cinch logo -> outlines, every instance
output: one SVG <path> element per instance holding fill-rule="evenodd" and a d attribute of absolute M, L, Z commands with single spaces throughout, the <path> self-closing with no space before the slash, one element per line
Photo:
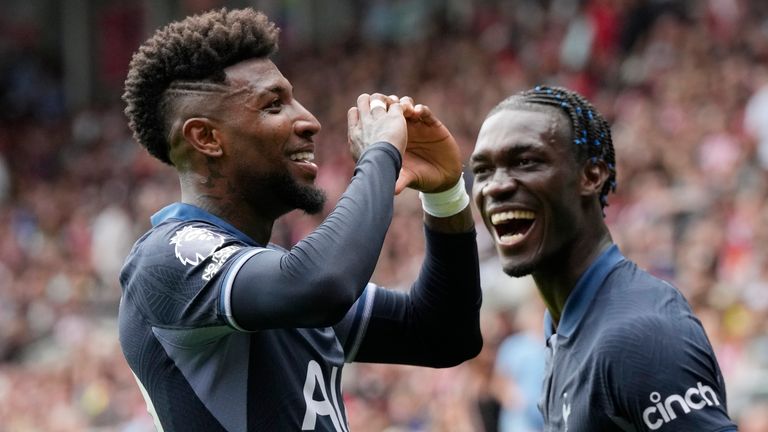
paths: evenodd
<path fill-rule="evenodd" d="M 643 419 L 646 425 L 652 430 L 656 430 L 660 428 L 665 424 L 670 422 L 676 419 L 678 414 L 687 414 L 694 410 L 700 410 L 707 406 L 719 406 L 720 404 L 715 391 L 710 387 L 698 382 L 696 387 L 692 387 L 686 390 L 684 396 L 673 394 L 669 396 L 662 402 L 661 395 L 657 392 L 650 393 L 650 401 L 656 405 L 646 408 L 643 412 Z"/>

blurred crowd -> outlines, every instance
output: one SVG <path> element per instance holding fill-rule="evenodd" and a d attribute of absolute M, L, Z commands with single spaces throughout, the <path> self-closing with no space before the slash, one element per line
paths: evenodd
<path fill-rule="evenodd" d="M 305 40 L 286 18 L 276 62 L 295 87 L 295 95 L 324 124 L 317 141 L 318 182 L 329 194 L 328 212 L 349 181 L 354 166 L 346 147 L 346 110 L 362 92 L 408 95 L 432 108 L 454 134 L 468 157 L 485 114 L 505 96 L 539 83 L 562 85 L 583 93 L 611 121 L 617 155 L 618 191 L 609 197 L 606 219 L 623 253 L 653 273 L 674 283 L 686 296 L 705 327 L 718 356 L 728 390 L 729 411 L 743 432 L 768 432 L 768 3 L 758 0 L 661 1 L 653 0 L 448 1 L 372 0 L 356 6 L 354 20 L 339 37 L 319 43 Z M 149 215 L 179 197 L 175 172 L 148 156 L 130 137 L 118 95 L 75 109 L 68 107 L 58 65 L 13 45 L 12 35 L 2 33 L 0 68 L 0 320 L 0 432 L 151 431 L 152 422 L 118 345 L 115 320 L 120 291 L 116 275 L 132 243 L 149 227 Z M 345 402 L 352 431 L 427 432 L 541 431 L 536 405 L 543 364 L 542 305 L 529 278 L 511 279 L 501 273 L 484 227 L 477 220 L 485 298 L 482 317 L 485 346 L 480 356 L 455 368 L 435 370 L 393 365 L 353 364 L 344 369 Z M 373 280 L 401 290 L 415 277 L 423 250 L 421 208 L 416 194 L 408 191 L 397 198 L 394 218 Z M 289 248 L 323 219 L 293 212 L 278 221 L 272 240 Z"/>

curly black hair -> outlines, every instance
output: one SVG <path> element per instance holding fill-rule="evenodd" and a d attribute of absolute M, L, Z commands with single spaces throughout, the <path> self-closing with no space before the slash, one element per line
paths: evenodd
<path fill-rule="evenodd" d="M 607 196 L 611 192 L 615 192 L 617 186 L 616 179 L 616 171 L 615 154 L 610 127 L 605 119 L 584 97 L 573 91 L 560 87 L 537 86 L 534 88 L 523 91 L 507 98 L 501 102 L 489 112 L 488 117 L 502 110 L 523 107 L 527 105 L 536 105 L 552 107 L 565 113 L 570 122 L 572 130 L 573 147 L 579 163 L 603 161 L 607 166 L 609 171 L 609 176 L 602 188 L 599 199 L 602 208 L 608 206 Z"/>
<path fill-rule="evenodd" d="M 134 138 L 154 156 L 163 162 L 172 165 L 169 155 L 169 145 L 166 132 L 165 105 L 166 90 L 176 81 L 211 83 L 225 83 L 226 77 L 223 70 L 227 67 L 251 58 L 267 58 L 276 52 L 279 29 L 261 12 L 249 8 L 233 10 L 222 9 L 188 17 L 180 21 L 174 22 L 156 31 L 133 55 L 125 84 L 125 91 L 122 97 L 127 105 L 125 109 Z"/>

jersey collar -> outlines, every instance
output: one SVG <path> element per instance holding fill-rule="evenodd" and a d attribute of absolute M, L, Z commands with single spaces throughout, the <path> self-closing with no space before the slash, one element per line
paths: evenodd
<path fill-rule="evenodd" d="M 225 230 L 240 240 L 247 244 L 255 246 L 263 246 L 258 243 L 226 221 L 196 206 L 189 204 L 177 202 L 169 205 L 160 210 L 151 217 L 152 226 L 154 227 L 167 220 L 172 219 L 186 221 L 190 221 L 194 220 L 208 222 Z"/>
<path fill-rule="evenodd" d="M 625 259 L 615 243 L 602 253 L 588 268 L 581 276 L 568 298 L 564 307 L 559 325 L 557 329 L 558 339 L 562 337 L 569 337 L 573 332 L 583 317 L 596 294 L 610 272 L 617 264 Z M 546 339 L 548 341 L 554 332 L 552 318 L 547 309 L 544 318 L 544 328 Z"/>

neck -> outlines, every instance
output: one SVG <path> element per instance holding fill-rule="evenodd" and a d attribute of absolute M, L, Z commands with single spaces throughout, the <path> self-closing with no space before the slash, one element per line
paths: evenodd
<path fill-rule="evenodd" d="M 572 243 L 564 247 L 562 251 L 554 256 L 545 264 L 541 266 L 532 274 L 541 296 L 549 311 L 554 324 L 558 326 L 567 299 L 581 276 L 592 263 L 613 243 L 606 226 L 601 223 L 597 231 L 581 236 Z"/>
<path fill-rule="evenodd" d="M 189 173 L 180 177 L 181 185 L 181 202 L 198 207 L 226 221 L 258 243 L 265 245 L 269 242 L 275 218 L 262 215 L 250 207 L 246 200 L 238 200 L 230 194 L 223 193 L 216 184 L 211 185 L 208 178 L 193 173 Z"/>

